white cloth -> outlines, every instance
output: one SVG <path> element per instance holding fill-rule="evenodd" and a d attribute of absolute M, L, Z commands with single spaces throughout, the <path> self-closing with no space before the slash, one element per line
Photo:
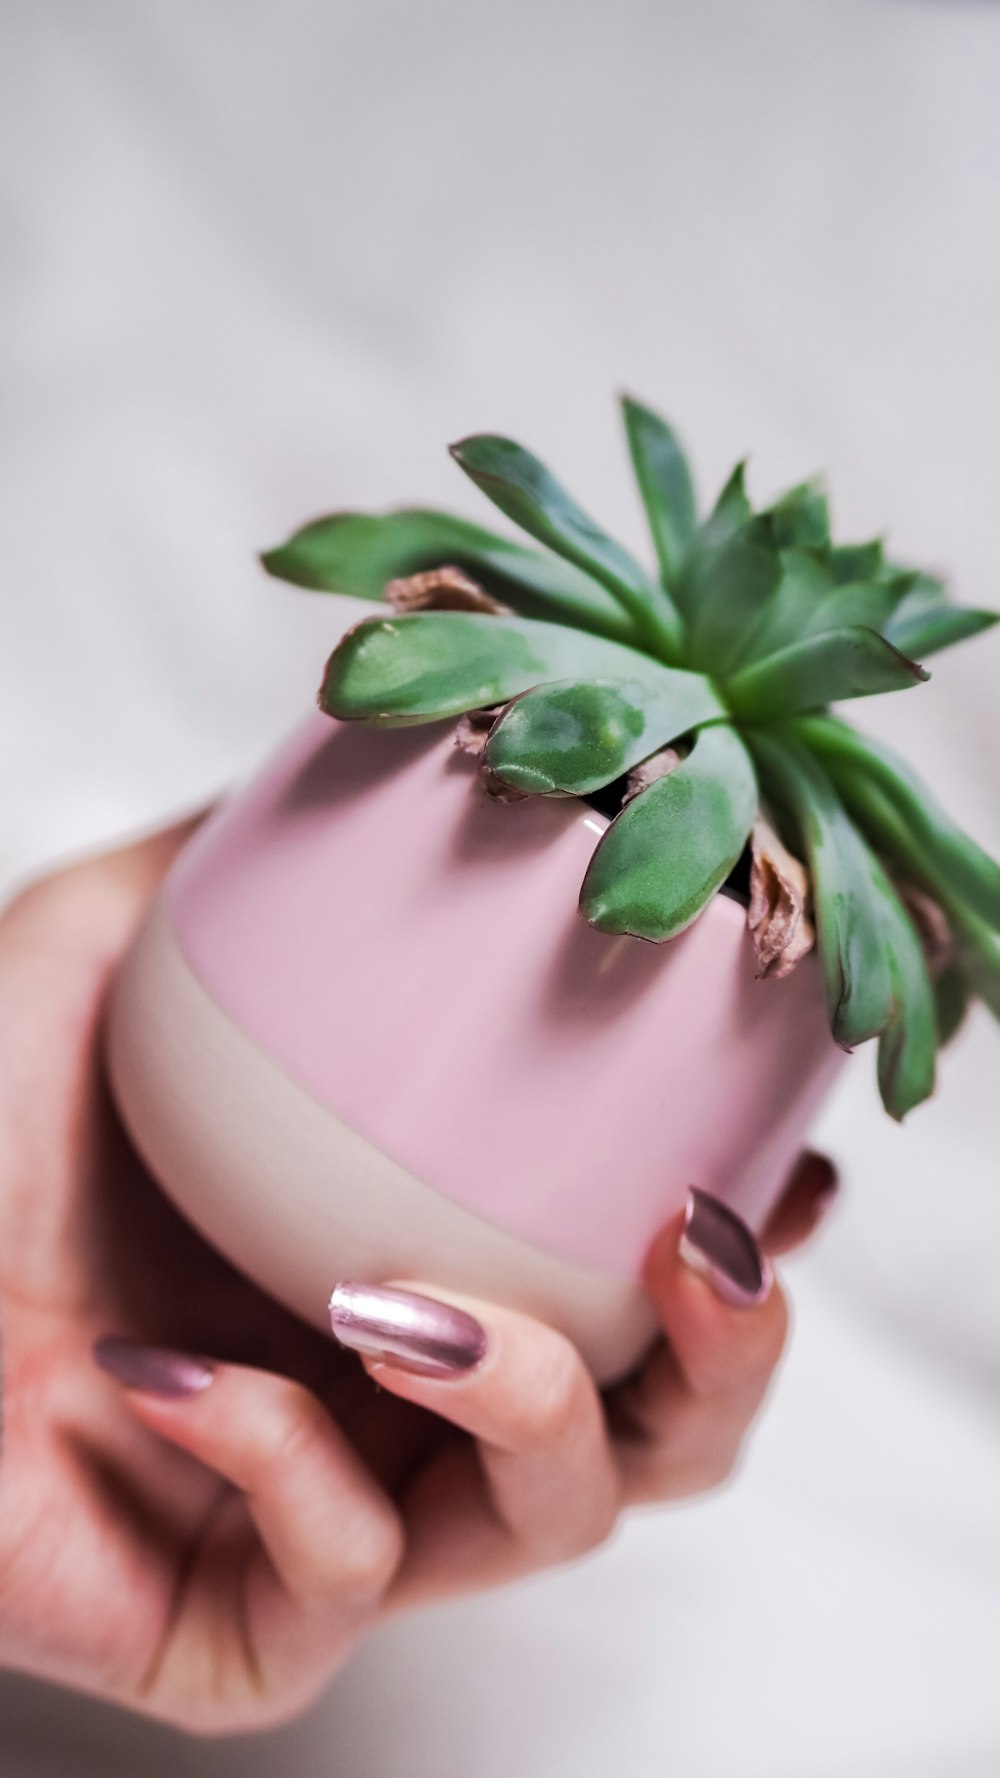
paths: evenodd
<path fill-rule="evenodd" d="M 967 601 L 996 603 L 1000 272 L 1000 11 L 955 0 L 699 0 L 505 0 L 372 0 L 353 6 L 309 0 L 7 0 L 0 65 L 2 652 L 0 656 L 0 868 L 4 881 L 202 798 L 254 761 L 310 700 L 331 622 L 323 601 L 264 580 L 252 553 L 327 506 L 428 499 L 478 510 L 443 443 L 471 429 L 506 430 L 534 445 L 609 525 L 640 534 L 609 393 L 622 383 L 668 410 L 685 429 L 706 495 L 748 446 L 759 494 L 825 464 L 845 536 L 888 528 L 902 557 L 944 565 Z M 632 1521 L 611 1547 L 573 1570 L 400 1625 L 370 1641 L 309 1719 L 259 1743 L 200 1746 L 80 1700 L 10 1679 L 0 1681 L 2 1778 L 264 1778 L 474 1778 L 683 1774 L 685 1778 L 983 1778 L 1000 1771 L 1000 1345 L 997 1034 L 980 1015 L 944 1062 L 941 1097 L 900 1133 L 879 1113 L 864 1059 L 819 1132 L 844 1164 L 847 1199 L 824 1244 L 792 1271 L 798 1325 L 791 1355 L 739 1485 L 716 1500 Z M 929 688 L 857 712 L 863 723 L 896 736 L 981 840 L 998 850 L 999 635 L 942 658 Z"/>

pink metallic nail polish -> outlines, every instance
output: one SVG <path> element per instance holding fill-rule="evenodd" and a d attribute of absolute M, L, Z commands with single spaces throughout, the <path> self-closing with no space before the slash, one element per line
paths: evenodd
<path fill-rule="evenodd" d="M 771 1268 L 750 1229 L 737 1215 L 717 1198 L 693 1187 L 689 1194 L 684 1225 L 678 1249 L 681 1259 L 702 1275 L 721 1299 L 732 1307 L 753 1308 L 764 1302 L 770 1291 L 773 1280 Z"/>
<path fill-rule="evenodd" d="M 126 1388 L 163 1398 L 182 1399 L 203 1392 L 214 1380 L 215 1367 L 207 1361 L 185 1354 L 112 1336 L 105 1336 L 95 1342 L 92 1354 L 98 1367 Z"/>
<path fill-rule="evenodd" d="M 331 1329 L 341 1345 L 410 1372 L 443 1379 L 456 1377 L 478 1365 L 487 1350 L 487 1335 L 480 1323 L 465 1311 L 415 1292 L 344 1281 L 336 1284 L 329 1303 Z"/>

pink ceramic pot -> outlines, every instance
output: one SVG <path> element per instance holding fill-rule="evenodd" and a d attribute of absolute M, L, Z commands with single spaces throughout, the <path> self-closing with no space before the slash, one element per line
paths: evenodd
<path fill-rule="evenodd" d="M 335 1280 L 413 1278 L 521 1306 L 567 1331 L 602 1381 L 622 1372 L 638 1358 L 655 1325 L 638 1277 L 647 1243 L 694 1183 L 719 1194 L 760 1226 L 841 1059 L 828 1033 L 814 957 L 784 981 L 755 982 L 742 906 L 720 896 L 689 932 L 665 947 L 598 935 L 577 914 L 578 887 L 605 820 L 572 798 L 503 806 L 486 798 L 448 727 L 375 731 L 314 716 L 254 782 L 211 817 L 180 858 L 122 970 L 110 1017 L 110 1066 L 122 1113 L 154 1174 L 203 1234 L 277 1297 L 320 1326 Z"/>

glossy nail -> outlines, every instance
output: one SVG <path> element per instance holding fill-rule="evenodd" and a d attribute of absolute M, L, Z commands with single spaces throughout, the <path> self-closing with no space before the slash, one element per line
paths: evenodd
<path fill-rule="evenodd" d="M 189 1355 L 112 1336 L 97 1339 L 93 1349 L 93 1356 L 98 1367 L 126 1388 L 163 1398 L 182 1399 L 203 1392 L 214 1380 L 215 1367 L 206 1361 Z"/>
<path fill-rule="evenodd" d="M 331 1329 L 341 1345 L 410 1372 L 438 1378 L 452 1378 L 469 1371 L 482 1360 L 487 1348 L 487 1333 L 478 1321 L 461 1309 L 415 1292 L 345 1281 L 336 1284 L 329 1303 Z"/>
<path fill-rule="evenodd" d="M 768 1296 L 773 1280 L 771 1269 L 750 1229 L 736 1213 L 714 1196 L 693 1187 L 689 1193 L 685 1219 L 678 1250 L 681 1258 L 707 1280 L 719 1297 L 729 1305 L 741 1308 L 757 1307 Z"/>

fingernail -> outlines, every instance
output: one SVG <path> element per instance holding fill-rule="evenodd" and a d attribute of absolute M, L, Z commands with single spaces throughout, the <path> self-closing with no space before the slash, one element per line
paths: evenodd
<path fill-rule="evenodd" d="M 707 1280 L 720 1298 L 731 1306 L 742 1308 L 756 1307 L 768 1297 L 773 1278 L 771 1269 L 750 1229 L 736 1213 L 714 1196 L 693 1187 L 689 1192 L 684 1225 L 678 1249 L 681 1258 Z"/>
<path fill-rule="evenodd" d="M 341 1345 L 414 1373 L 441 1378 L 452 1378 L 473 1368 L 485 1355 L 488 1336 L 480 1323 L 465 1311 L 415 1292 L 344 1281 L 336 1285 L 329 1302 L 331 1329 Z"/>
<path fill-rule="evenodd" d="M 180 1399 L 200 1393 L 213 1382 L 216 1367 L 206 1361 L 181 1353 L 112 1336 L 104 1336 L 94 1343 L 93 1356 L 99 1368 L 127 1388 L 163 1398 Z"/>

